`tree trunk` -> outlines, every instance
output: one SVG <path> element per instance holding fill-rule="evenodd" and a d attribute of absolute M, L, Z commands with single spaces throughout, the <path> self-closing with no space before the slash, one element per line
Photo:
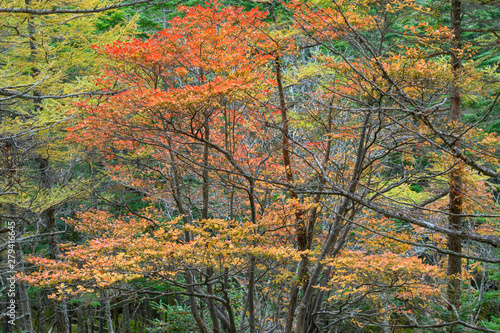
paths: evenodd
<path fill-rule="evenodd" d="M 182 184 L 179 175 L 176 156 L 172 141 L 170 137 L 168 137 L 168 148 L 172 172 L 173 183 L 172 186 L 172 192 L 177 208 L 182 216 L 185 224 L 191 223 L 191 219 L 188 211 L 184 207 L 182 200 L 181 192 Z M 189 299 L 189 304 L 193 317 L 202 333 L 209 333 L 208 329 L 203 319 L 200 315 L 196 303 L 196 298 L 190 294 Z M 192 273 L 188 271 L 185 274 L 186 281 L 188 286 L 186 288 L 189 293 L 194 293 L 194 288 L 192 287 L 194 280 Z M 185 242 L 190 242 L 190 234 L 186 231 L 184 235 L 185 237 Z"/>
<path fill-rule="evenodd" d="M 202 333 L 209 333 L 209 331 L 206 325 L 197 308 L 196 299 L 193 295 L 189 295 L 189 301 L 192 314 L 199 328 Z M 192 286 L 189 286 L 194 284 L 194 280 L 191 272 L 187 272 L 185 276 L 186 276 L 186 280 L 188 285 L 187 290 L 189 293 L 193 293 L 194 291 Z"/>
<path fill-rule="evenodd" d="M 247 300 L 248 300 L 249 318 L 248 320 L 250 333 L 255 333 L 256 326 L 255 313 L 255 274 L 256 266 L 255 257 L 252 256 L 250 260 L 249 273 L 248 293 Z M 249 198 L 251 213 L 251 221 L 254 225 L 256 222 L 256 216 L 255 193 L 255 180 L 251 179 L 248 179 L 250 187 L 249 192 Z"/>
<path fill-rule="evenodd" d="M 248 319 L 249 325 L 250 333 L 255 333 L 255 292 L 255 259 L 253 256 L 250 261 L 249 271 L 248 294 L 249 321 Z"/>
<path fill-rule="evenodd" d="M 461 67 L 461 61 L 457 52 L 462 47 L 461 36 L 461 0 L 452 0 L 451 9 L 451 27 L 454 35 L 452 43 L 453 47 L 451 61 L 453 76 L 450 92 L 450 119 L 455 124 L 461 121 L 461 98 L 458 83 Z M 463 194 L 462 167 L 459 158 L 455 159 L 456 164 L 450 174 L 449 213 L 449 229 L 456 231 L 461 231 L 462 218 Z M 461 295 L 460 276 L 462 269 L 461 257 L 454 255 L 449 255 L 447 273 L 449 277 L 448 294 L 448 307 L 450 311 L 459 307 L 461 302 Z M 457 236 L 448 235 L 448 249 L 454 252 L 461 253 L 462 249 L 461 238 Z M 454 148 L 460 148 L 460 138 L 456 137 L 453 143 Z M 452 317 L 457 319 L 453 312 Z"/>
<path fill-rule="evenodd" d="M 31 309 L 28 294 L 28 287 L 26 283 L 21 281 L 17 283 L 19 292 L 20 306 L 22 317 L 21 321 L 22 323 L 22 327 L 25 333 L 34 333 L 33 323 L 32 318 Z"/>
<path fill-rule="evenodd" d="M 203 159 L 203 168 L 202 175 L 203 181 L 202 190 L 203 198 L 202 215 L 202 219 L 208 219 L 209 197 L 209 193 L 210 189 L 209 184 L 209 170 L 208 168 L 209 164 L 208 160 L 209 154 L 209 147 L 207 143 L 204 144 Z M 213 333 L 220 333 L 220 327 L 215 304 L 213 298 L 208 298 L 207 302 L 213 326 Z M 209 125 L 210 117 L 209 112 L 205 110 L 204 115 L 205 120 L 204 129 L 204 138 L 207 142 L 210 140 L 210 123 Z M 213 295 L 213 287 L 209 282 L 207 285 L 207 291 L 208 295 Z M 207 275 L 212 275 L 211 269 L 207 269 Z"/>
<path fill-rule="evenodd" d="M 15 282 L 16 293 L 19 299 L 19 303 L 15 303 L 16 317 L 19 318 L 19 314 L 21 314 L 19 321 L 24 332 L 29 333 L 34 333 L 31 307 L 28 295 L 28 287 L 26 282 L 20 281 Z M 14 247 L 14 253 L 11 255 L 11 248 L 7 251 L 8 260 L 4 260 L 9 264 L 6 266 L 10 267 L 11 259 L 15 259 L 11 262 L 15 262 L 16 270 L 12 272 L 8 272 L 13 280 L 6 280 L 7 284 L 7 304 L 10 304 L 10 299 L 15 299 L 15 295 L 11 296 L 10 281 L 14 282 L 14 274 L 20 271 L 24 272 L 23 261 L 23 254 L 20 242 L 10 243 L 10 240 L 8 244 L 15 246 Z M 19 229 L 17 225 L 13 230 L 17 236 Z M 11 321 L 11 317 L 5 317 L 7 321 Z M 12 329 L 15 327 L 11 327 L 8 329 Z"/>
<path fill-rule="evenodd" d="M 130 314 L 129 303 L 125 301 L 122 307 L 122 321 L 123 333 L 130 333 Z"/>
<path fill-rule="evenodd" d="M 304 295 L 300 304 L 297 317 L 297 333 L 305 333 L 309 326 L 310 315 L 314 308 L 320 306 L 314 303 L 314 294 L 324 268 L 323 259 L 329 256 L 333 256 L 337 255 L 343 245 L 345 238 L 339 241 L 339 237 L 344 226 L 344 220 L 351 208 L 351 200 L 346 197 L 344 197 L 335 217 L 332 229 L 323 246 L 321 253 L 317 259 L 317 263 L 312 271 L 308 284 L 304 291 Z M 356 161 L 351 178 L 348 193 L 355 193 L 363 171 L 363 165 L 366 155 L 366 143 L 369 139 L 369 125 L 370 113 L 367 113 L 361 130 L 359 143 L 357 148 Z M 353 212 L 351 218 L 356 213 L 353 208 Z"/>
<path fill-rule="evenodd" d="M 77 323 L 77 333 L 86 333 L 85 330 L 84 314 L 84 310 L 85 310 L 83 306 L 81 306 L 76 309 Z"/>
<path fill-rule="evenodd" d="M 282 152 L 287 182 L 291 184 L 293 181 L 293 172 L 290 155 L 288 136 L 289 138 L 288 121 L 288 117 L 284 91 L 282 81 L 281 64 L 279 58 L 276 58 L 276 75 L 278 86 L 278 91 L 280 103 L 281 118 L 282 124 Z M 302 255 L 299 267 L 298 279 L 293 283 L 290 298 L 285 327 L 285 332 L 290 333 L 292 329 L 297 302 L 299 289 L 301 284 L 307 285 L 305 278 L 308 272 L 309 260 L 307 255 Z M 308 247 L 308 235 L 306 221 L 303 217 L 303 213 L 300 208 L 295 214 L 296 236 L 298 251 L 305 251 Z M 292 200 L 300 200 L 294 190 L 290 191 L 290 196 Z"/>
<path fill-rule="evenodd" d="M 217 311 L 214 301 L 212 298 L 208 298 L 207 302 L 208 304 L 209 310 L 213 325 L 213 332 L 216 333 L 221 333 L 220 329 Z M 213 295 L 213 287 L 209 282 L 207 285 L 207 294 L 209 295 Z M 208 272 L 209 276 L 211 273 L 211 269 L 209 269 Z"/>
<path fill-rule="evenodd" d="M 110 299 L 109 299 L 107 291 L 103 291 L 104 299 L 104 313 L 106 318 L 107 328 L 107 332 L 110 333 L 114 333 L 114 329 L 113 320 L 111 313 Z"/>

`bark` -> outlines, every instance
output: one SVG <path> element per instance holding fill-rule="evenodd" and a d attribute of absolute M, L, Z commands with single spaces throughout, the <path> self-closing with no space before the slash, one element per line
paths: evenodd
<path fill-rule="evenodd" d="M 120 330 L 119 324 L 119 318 L 118 309 L 115 307 L 112 311 L 113 320 L 114 324 L 114 328 L 118 331 Z"/>
<path fill-rule="evenodd" d="M 94 333 L 94 322 L 95 316 L 94 314 L 95 312 L 93 307 L 89 307 L 86 312 L 87 320 L 86 319 L 87 329 L 87 333 Z"/>
<path fill-rule="evenodd" d="M 55 320 L 55 326 L 58 333 L 70 333 L 69 319 L 67 315 L 68 307 L 67 309 L 67 304 L 64 300 L 60 302 L 54 302 Z"/>
<path fill-rule="evenodd" d="M 50 207 L 46 212 L 46 223 L 47 231 L 49 234 L 48 239 L 49 251 L 51 259 L 57 259 L 61 253 L 59 246 L 59 240 L 57 234 L 56 215 L 55 217 L 56 211 L 55 207 Z M 70 325 L 67 310 L 67 302 L 63 299 L 62 301 L 54 303 L 56 329 L 58 333 L 66 333 L 70 332 Z M 40 161 L 41 181 L 43 186 L 48 189 L 52 186 L 52 174 L 50 168 L 50 160 L 42 158 Z"/>
<path fill-rule="evenodd" d="M 39 294 L 37 297 L 37 306 L 36 311 L 35 328 L 37 333 L 45 333 L 45 329 L 44 325 L 45 319 L 44 313 L 45 307 L 41 303 L 42 298 Z"/>
<path fill-rule="evenodd" d="M 228 319 L 221 308 L 217 306 L 216 310 L 219 320 L 220 318 L 221 326 L 221 332 L 224 333 L 230 332 L 232 333 L 229 320 Z"/>
<path fill-rule="evenodd" d="M 36 34 L 36 27 L 34 21 L 34 15 L 30 15 L 28 19 L 28 31 L 30 39 L 30 61 L 34 61 L 36 56 L 38 53 L 38 45 L 35 38 Z M 27 7 L 31 4 L 31 0 L 25 0 L 25 3 Z"/>

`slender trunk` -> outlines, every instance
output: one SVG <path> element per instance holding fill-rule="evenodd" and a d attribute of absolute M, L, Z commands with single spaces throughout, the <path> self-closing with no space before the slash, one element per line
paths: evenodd
<path fill-rule="evenodd" d="M 205 144 L 203 154 L 203 167 L 202 176 L 203 180 L 202 191 L 203 202 L 202 213 L 202 218 L 207 220 L 208 216 L 209 196 L 209 171 L 208 167 L 209 165 L 208 161 L 209 153 L 209 148 L 208 144 Z M 208 142 L 210 139 L 209 116 L 207 112 L 205 114 L 205 120 L 204 131 L 205 129 L 204 138 Z"/>
<path fill-rule="evenodd" d="M 179 212 L 183 217 L 184 223 L 190 223 L 189 218 L 187 212 L 184 207 L 182 200 L 181 193 L 182 183 L 181 185 L 178 169 L 177 160 L 171 139 L 168 135 L 167 139 L 168 141 L 168 148 L 171 166 L 173 183 L 172 185 L 172 194 Z M 190 237 L 186 236 L 188 238 Z"/>
<path fill-rule="evenodd" d="M 99 318 L 99 333 L 104 333 L 104 305 L 104 297 L 103 292 L 101 289 L 100 299 Z"/>
<path fill-rule="evenodd" d="M 256 324 L 255 317 L 255 276 L 256 264 L 255 257 L 252 256 L 250 262 L 249 273 L 248 296 L 249 321 L 249 325 L 250 333 L 255 333 Z M 249 193 L 249 197 L 251 212 L 251 221 L 254 225 L 256 222 L 256 216 L 255 193 L 255 180 L 251 179 L 248 179 L 250 186 Z"/>
<path fill-rule="evenodd" d="M 227 285 L 226 281 L 224 282 L 222 293 L 223 291 L 225 301 L 224 304 L 225 307 L 227 312 L 230 325 L 229 333 L 236 333 L 236 323 L 235 319 L 234 312 L 231 305 L 231 300 L 227 291 Z"/>
<path fill-rule="evenodd" d="M 189 301 L 192 314 L 199 328 L 202 333 L 209 333 L 209 331 L 203 319 L 199 313 L 197 307 L 196 303 L 196 299 L 194 296 L 190 295 L 189 297 Z M 186 280 L 188 285 L 187 290 L 190 294 L 194 292 L 192 285 L 194 284 L 194 280 L 193 276 L 191 272 L 186 272 L 185 277 L 186 275 Z"/>
<path fill-rule="evenodd" d="M 216 333 L 220 333 L 220 328 L 219 323 L 216 306 L 214 301 L 212 298 L 208 298 L 207 302 L 208 304 L 209 310 L 211 317 L 213 325 L 213 332 Z M 213 295 L 213 288 L 212 284 L 208 283 L 207 286 L 207 294 L 209 295 Z M 209 269 L 207 274 L 211 274 L 211 269 Z"/>
<path fill-rule="evenodd" d="M 123 333 L 130 333 L 130 314 L 129 303 L 126 301 L 125 301 L 122 307 L 122 319 Z"/>
<path fill-rule="evenodd" d="M 231 329 L 229 320 L 223 311 L 224 309 L 218 306 L 217 305 L 216 310 L 217 314 L 221 324 L 221 329 L 220 329 L 222 333 L 227 333 L 228 331 L 231 332 Z"/>
<path fill-rule="evenodd" d="M 48 241 L 50 257 L 53 259 L 57 259 L 61 253 L 59 246 L 59 240 L 57 234 L 56 215 L 56 211 L 55 207 L 50 207 L 46 212 L 46 225 L 48 234 Z M 55 303 L 54 309 L 55 313 L 56 329 L 58 333 L 66 333 L 70 332 L 70 325 L 67 310 L 67 304 L 66 300 L 63 300 Z M 44 188 L 50 189 L 52 185 L 52 176 L 50 168 L 50 160 L 41 157 L 40 162 L 41 181 Z"/>
<path fill-rule="evenodd" d="M 344 219 L 350 210 L 351 200 L 344 197 L 335 217 L 332 230 L 328 236 L 320 254 L 317 259 L 317 263 L 312 272 L 310 279 L 299 307 L 299 312 L 297 316 L 297 333 L 301 333 L 305 332 L 309 326 L 309 315 L 312 315 L 315 290 L 324 268 L 323 259 L 330 255 L 334 256 L 339 252 L 343 244 L 343 241 L 338 242 L 341 231 L 344 224 Z M 356 157 L 356 161 L 349 185 L 348 192 L 353 193 L 355 192 L 363 170 L 363 164 L 366 154 L 366 142 L 369 136 L 369 127 L 370 113 L 366 113 L 359 141 Z"/>
<path fill-rule="evenodd" d="M 93 333 L 95 332 L 94 323 L 95 316 L 95 312 L 93 307 L 90 307 L 88 310 L 87 329 L 88 333 Z"/>
<path fill-rule="evenodd" d="M 19 299 L 19 305 L 20 311 L 22 315 L 20 322 L 23 329 L 25 333 L 35 333 L 33 326 L 32 315 L 31 307 L 28 294 L 28 288 L 27 283 L 22 281 L 16 282 Z M 16 243 L 15 260 L 20 270 L 24 272 L 23 261 L 23 257 L 22 248 L 20 243 Z"/>
<path fill-rule="evenodd" d="M 347 213 L 348 209 L 349 200 L 345 197 L 341 206 L 335 218 L 332 230 L 327 238 L 327 239 L 318 258 L 317 263 L 313 270 L 307 287 L 299 307 L 299 311 L 297 315 L 297 333 L 304 333 L 308 327 L 308 315 L 310 311 L 316 286 L 320 278 L 323 271 L 324 265 L 322 262 L 332 251 L 339 237 L 342 227 L 343 217 Z"/>
<path fill-rule="evenodd" d="M 107 332 L 110 333 L 114 333 L 114 329 L 113 320 L 111 313 L 111 308 L 109 296 L 107 291 L 103 291 L 104 301 L 104 313 L 106 318 L 107 328 Z"/>
<path fill-rule="evenodd" d="M 276 75 L 278 86 L 282 126 L 282 152 L 287 182 L 291 184 L 293 181 L 293 169 L 291 163 L 288 136 L 289 138 L 288 117 L 283 86 L 280 59 L 276 57 Z M 298 279 L 293 284 L 289 303 L 285 328 L 285 333 L 290 333 L 293 325 L 295 310 L 297 305 L 299 288 L 301 284 L 307 285 L 305 278 L 308 272 L 309 260 L 307 255 L 303 254 L 299 266 Z M 308 229 L 301 208 L 295 212 L 296 235 L 298 251 L 305 251 L 308 247 Z M 295 191 L 291 190 L 290 195 L 291 199 L 298 201 L 299 199 Z"/>
<path fill-rule="evenodd" d="M 248 294 L 249 321 L 250 331 L 250 333 L 254 333 L 255 331 L 255 299 L 254 301 L 255 295 L 255 270 L 256 266 L 254 257 L 252 257 L 250 261 L 249 271 Z"/>
<path fill-rule="evenodd" d="M 461 121 L 461 98 L 458 83 L 461 67 L 461 61 L 457 53 L 461 46 L 461 0 L 452 0 L 451 7 L 451 23 L 454 36 L 452 43 L 453 48 L 451 62 L 453 74 L 453 79 L 450 91 L 450 119 L 455 124 Z M 463 194 L 462 168 L 459 160 L 455 159 L 456 165 L 453 169 L 450 174 L 449 213 L 449 229 L 456 231 L 461 231 L 462 218 Z M 449 255 L 447 273 L 449 277 L 448 292 L 448 308 L 452 311 L 460 306 L 461 300 L 461 295 L 460 276 L 462 269 L 461 257 L 453 255 Z M 448 235 L 448 249 L 454 252 L 461 253 L 462 249 L 461 238 L 457 236 Z M 456 138 L 453 144 L 455 148 L 460 148 L 460 139 Z M 452 317 L 456 319 L 453 312 Z M 454 331 L 452 326 L 451 331 Z"/>
<path fill-rule="evenodd" d="M 22 315 L 21 320 L 21 327 L 26 333 L 34 333 L 31 308 L 28 295 L 28 287 L 26 283 L 21 281 L 16 283 L 17 285 L 17 291 L 19 298 L 19 306 Z M 28 23 L 28 32 L 30 40 L 30 61 L 33 61 L 37 54 L 37 49 L 38 47 L 35 41 L 36 31 L 34 17 L 30 16 L 27 21 Z M 15 260 L 18 265 L 23 263 L 23 257 L 22 248 L 20 243 L 16 243 Z M 6 328 L 6 332 L 13 328 L 7 323 Z M 24 1 L 27 7 L 30 3 L 29 0 Z M 10 296 L 6 299 L 10 302 Z M 10 318 L 11 317 L 6 317 L 7 322 Z M 35 105 L 34 112 L 37 108 L 37 105 Z M 20 228 L 20 225 L 16 226 Z M 23 270 L 22 266 L 20 270 Z"/>
<path fill-rule="evenodd" d="M 208 168 L 209 164 L 208 160 L 209 156 L 209 148 L 208 144 L 205 144 L 203 154 L 203 169 L 202 176 L 203 180 L 202 191 L 203 200 L 202 215 L 202 219 L 208 219 L 209 197 L 209 170 Z M 213 332 L 220 333 L 220 327 L 215 304 L 213 298 L 208 298 L 207 302 L 213 326 Z M 210 136 L 209 113 L 205 111 L 204 138 L 206 141 L 210 141 Z M 207 292 L 209 295 L 213 295 L 213 286 L 209 283 L 207 286 Z M 208 276 L 212 273 L 210 269 L 207 272 Z"/>
<path fill-rule="evenodd" d="M 314 227 L 319 214 L 318 211 L 318 206 L 314 206 L 309 217 L 310 221 L 308 225 L 307 236 L 308 243 L 307 248 L 309 249 L 311 248 L 314 235 Z M 322 303 L 324 295 L 324 291 L 320 288 L 318 294 L 314 300 L 314 304 L 312 313 L 320 310 Z M 322 277 L 320 283 L 321 287 L 325 287 L 329 281 L 329 277 L 331 269 L 327 268 Z M 330 158 L 331 148 L 331 141 L 328 141 L 323 162 L 324 167 L 328 162 Z M 330 132 L 332 127 L 333 121 L 332 115 L 332 111 L 330 108 L 328 118 L 328 129 Z M 324 178 L 320 178 L 319 183 L 318 192 L 322 191 L 326 182 Z M 314 199 L 314 202 L 316 205 L 320 203 L 321 195 L 317 194 Z M 307 285 L 305 285 L 303 290 L 307 290 Z"/>
<path fill-rule="evenodd" d="M 242 333 L 246 330 L 244 330 L 244 326 L 246 318 L 246 316 L 248 305 L 248 297 L 246 297 L 244 305 L 240 322 L 239 331 L 241 333 Z"/>
<path fill-rule="evenodd" d="M 188 213 L 184 207 L 182 200 L 181 194 L 181 190 L 182 184 L 180 183 L 180 179 L 178 170 L 177 161 L 171 138 L 167 136 L 168 140 L 168 148 L 172 171 L 173 178 L 172 191 L 173 196 L 176 203 L 177 208 L 182 216 L 185 224 L 189 224 L 191 221 Z M 210 333 L 203 319 L 199 313 L 196 303 L 196 298 L 190 294 L 189 298 L 189 303 L 192 315 L 196 322 L 199 328 L 202 333 Z M 187 271 L 185 274 L 186 281 L 188 285 L 187 290 L 190 293 L 195 292 L 192 286 L 194 282 L 193 276 L 191 272 Z M 184 236 L 186 242 L 190 242 L 190 234 L 186 231 Z"/>
<path fill-rule="evenodd" d="M 30 15 L 27 21 L 28 25 L 29 42 L 30 48 L 30 55 L 29 60 L 31 61 L 35 61 L 35 57 L 37 56 L 38 52 L 38 45 L 35 38 L 36 34 L 36 28 L 33 15 Z M 27 6 L 31 5 L 31 0 L 25 0 L 26 7 Z M 36 72 L 36 67 L 32 67 L 33 71 Z"/>
<path fill-rule="evenodd" d="M 19 290 L 20 306 L 22 315 L 22 326 L 25 333 L 34 333 L 33 323 L 32 318 L 31 310 L 28 293 L 28 287 L 26 282 L 19 281 L 17 284 Z"/>
<path fill-rule="evenodd" d="M 77 333 L 85 333 L 84 316 L 84 308 L 85 307 L 81 306 L 76 309 L 77 323 Z"/>
<path fill-rule="evenodd" d="M 37 333 L 45 333 L 45 331 L 43 323 L 43 311 L 44 307 L 40 305 L 41 301 L 41 298 L 39 294 L 37 297 L 36 319 L 35 317 L 35 329 Z"/>

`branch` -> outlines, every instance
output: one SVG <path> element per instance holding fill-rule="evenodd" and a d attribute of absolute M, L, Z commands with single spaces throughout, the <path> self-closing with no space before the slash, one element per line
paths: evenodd
<path fill-rule="evenodd" d="M 472 159 L 464 155 L 460 149 L 456 147 L 452 147 L 451 154 L 459 158 L 466 164 L 470 166 L 476 170 L 487 176 L 495 178 L 499 178 L 500 176 L 500 172 L 497 172 L 489 168 L 480 165 Z"/>
<path fill-rule="evenodd" d="M 8 96 L 0 99 L 2 101 L 9 99 L 16 98 L 27 99 L 39 101 L 45 99 L 60 99 L 76 97 L 85 96 L 98 96 L 115 95 L 120 93 L 125 90 L 113 92 L 95 91 L 77 93 L 62 95 L 30 95 L 25 93 L 21 93 L 14 91 L 0 88 L 0 96 Z"/>
<path fill-rule="evenodd" d="M 453 325 L 460 325 L 476 330 L 483 332 L 492 333 L 498 333 L 498 331 L 489 329 L 488 328 L 476 326 L 465 322 L 460 320 L 457 320 L 457 321 L 441 323 L 440 324 L 426 325 L 396 325 L 377 323 L 377 325 L 389 327 L 394 328 L 436 328 L 445 327 Z"/>
<path fill-rule="evenodd" d="M 449 189 L 446 189 L 435 196 L 431 198 L 420 203 L 413 207 L 413 210 L 416 210 L 424 207 L 446 196 L 449 194 Z"/>
<path fill-rule="evenodd" d="M 297 192 L 326 195 L 339 195 L 347 198 L 367 208 L 384 215 L 402 220 L 410 223 L 436 232 L 459 237 L 491 245 L 495 247 L 500 247 L 500 238 L 492 235 L 484 235 L 473 233 L 460 232 L 446 228 L 424 220 L 420 218 L 416 218 L 409 216 L 402 210 L 392 210 L 397 208 L 395 207 L 392 209 L 377 205 L 372 202 L 367 201 L 363 198 L 342 188 L 333 185 L 330 191 L 320 191 L 297 189 Z M 331 184 L 331 180 L 327 179 L 327 182 Z"/>
<path fill-rule="evenodd" d="M 61 8 L 43 9 L 21 8 L 0 8 L 0 13 L 17 13 L 35 15 L 65 14 L 75 14 L 96 13 L 103 12 L 109 10 L 142 4 L 150 3 L 155 0 L 140 0 L 138 1 L 124 3 L 120 3 L 108 6 L 103 7 L 99 7 L 88 9 L 65 9 Z"/>
<path fill-rule="evenodd" d="M 439 247 L 427 244 L 413 242 L 397 238 L 386 233 L 377 231 L 353 220 L 345 217 L 340 217 L 343 219 L 364 229 L 372 233 L 380 236 L 386 238 L 394 240 L 405 244 L 410 245 L 417 247 L 423 247 L 431 249 L 443 254 L 453 255 L 464 258 L 485 262 L 494 263 L 500 263 L 500 259 L 481 257 L 456 252 L 439 248 Z"/>
<path fill-rule="evenodd" d="M 0 196 L 7 195 L 17 195 L 20 193 L 14 192 L 2 192 L 1 194 L 0 192 Z"/>
<path fill-rule="evenodd" d="M 463 32 L 474 32 L 487 33 L 491 33 L 500 32 L 500 29 L 462 29 Z"/>

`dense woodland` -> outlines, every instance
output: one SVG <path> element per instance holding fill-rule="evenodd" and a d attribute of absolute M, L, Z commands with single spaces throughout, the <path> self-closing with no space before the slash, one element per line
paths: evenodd
<path fill-rule="evenodd" d="M 211 332 L 221 333 L 292 332 L 500 332 L 500 58 L 500 2 L 496 0 L 243 0 L 182 1 L 136 0 L 0 0 L 0 221 L 0 332 L 50 333 Z"/>

